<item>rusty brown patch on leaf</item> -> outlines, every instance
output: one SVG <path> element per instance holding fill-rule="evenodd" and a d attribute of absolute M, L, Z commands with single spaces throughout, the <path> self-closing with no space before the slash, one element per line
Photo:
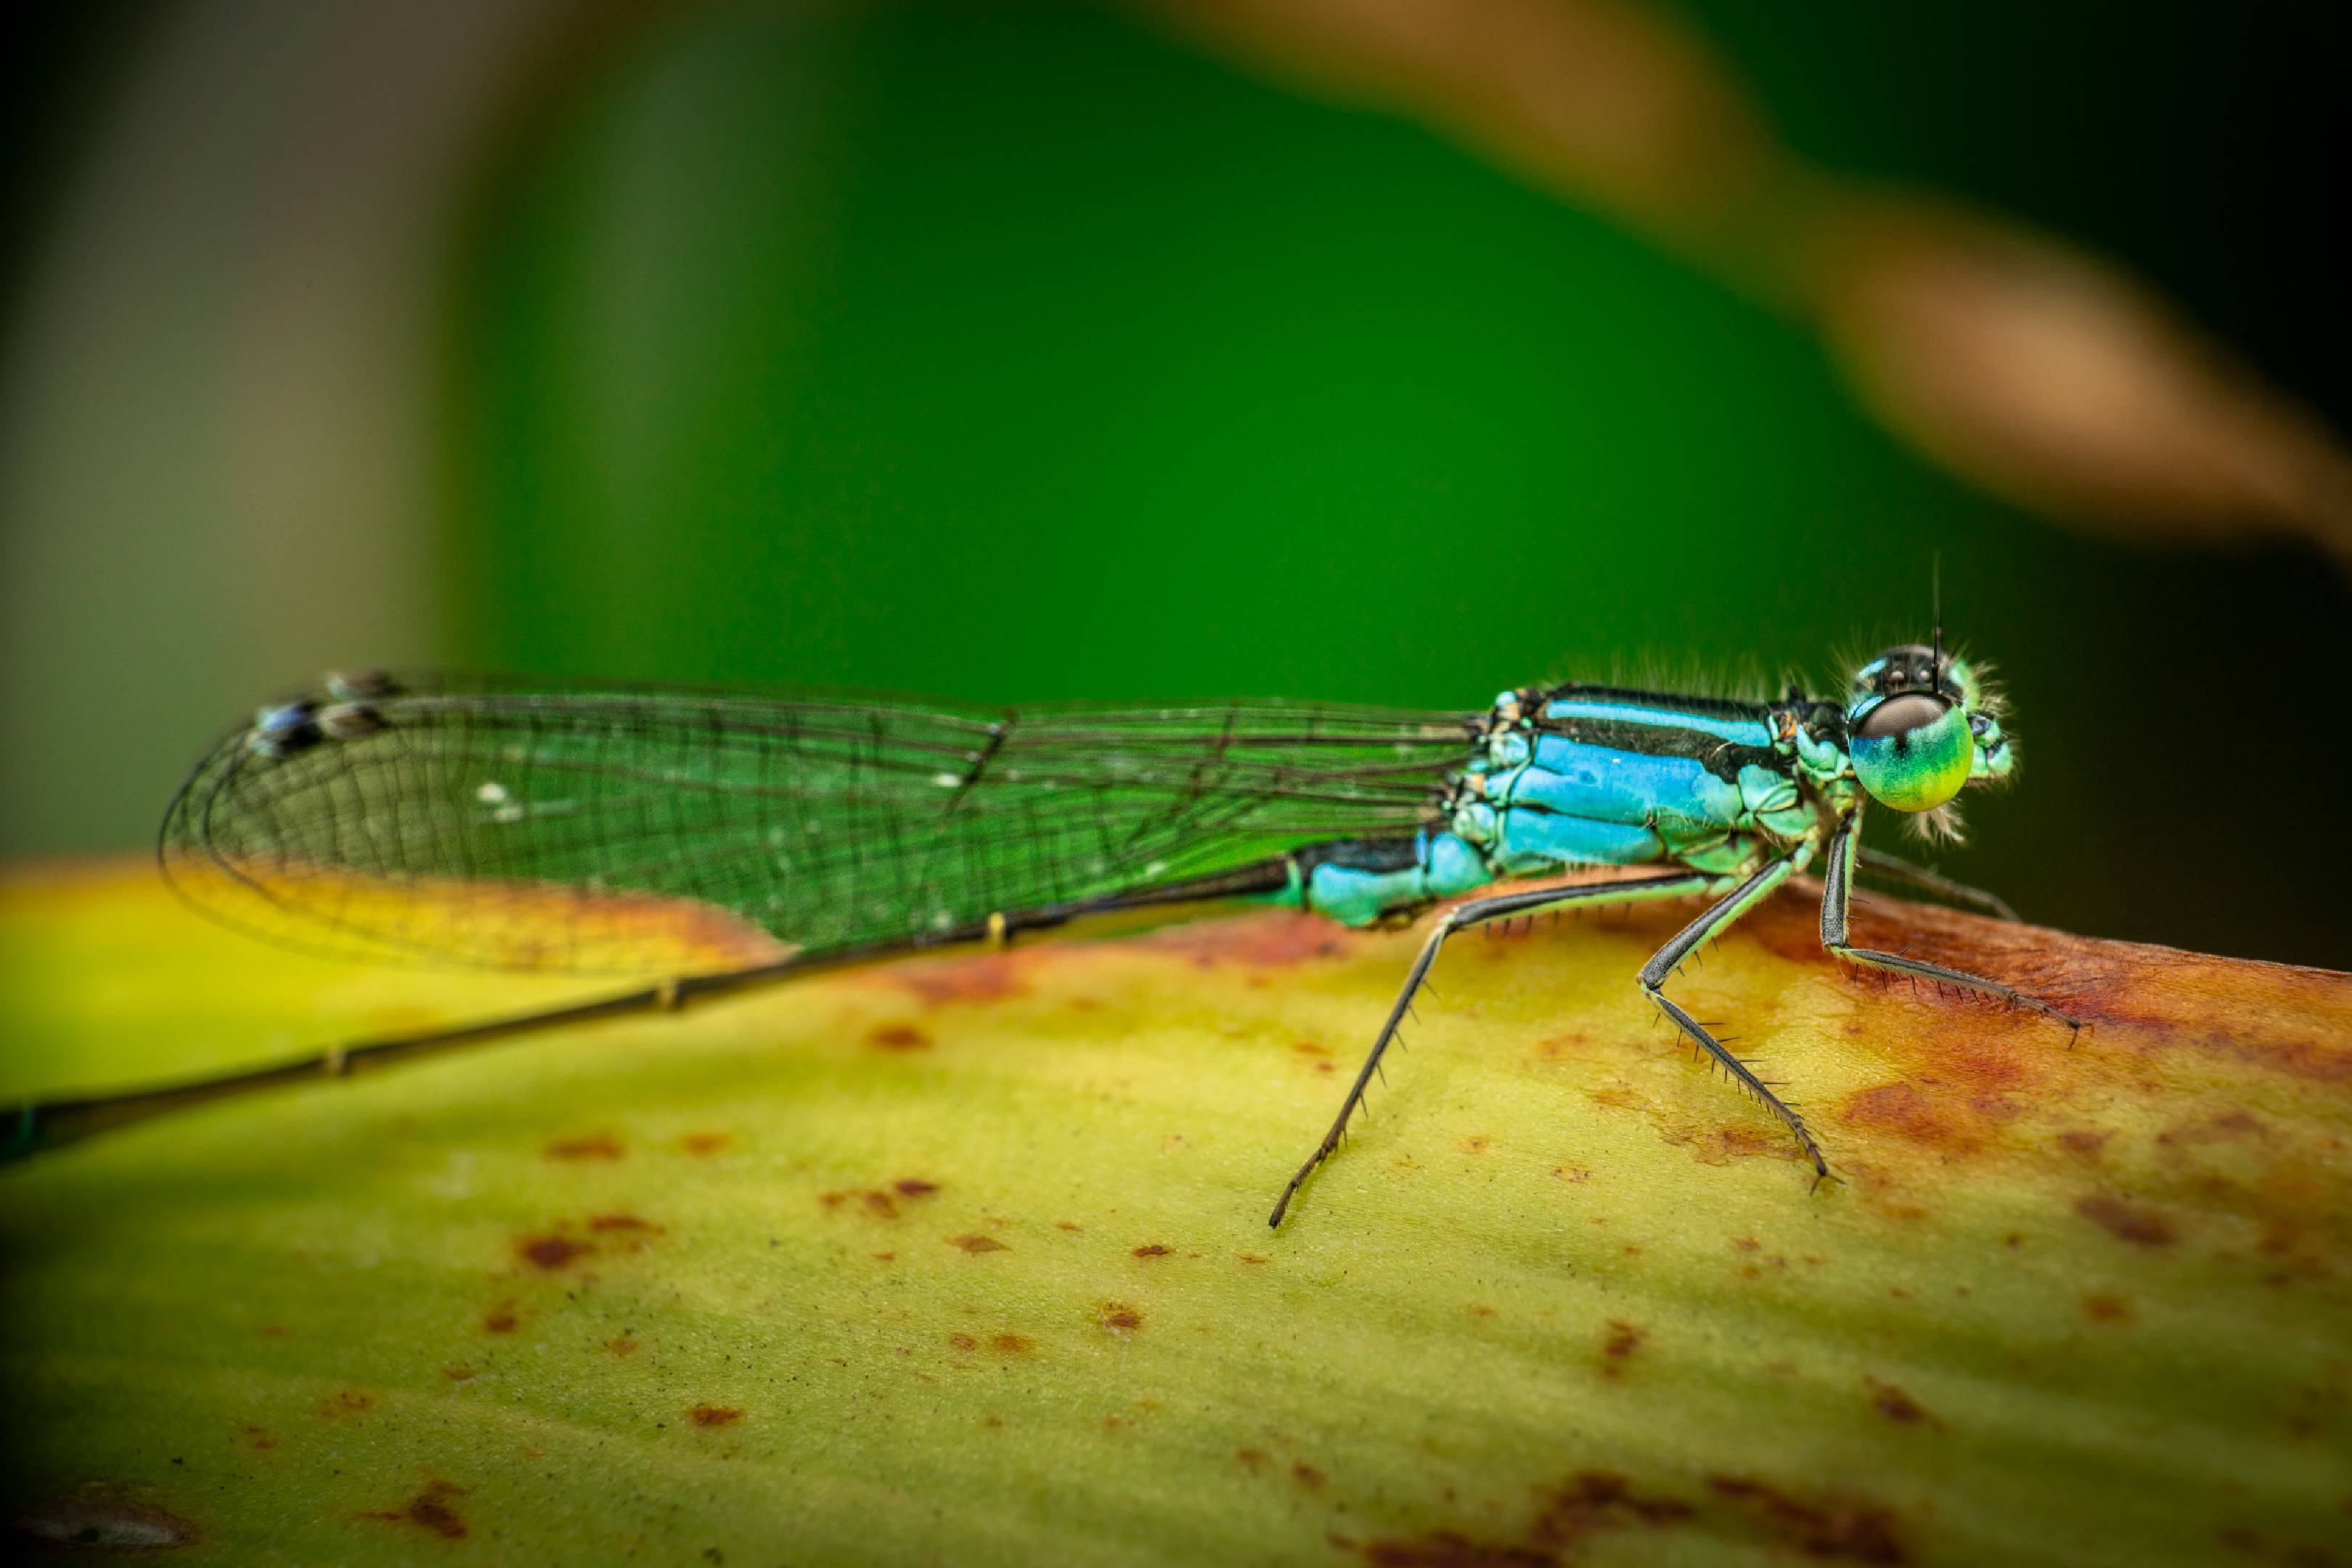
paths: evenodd
<path fill-rule="evenodd" d="M 625 1357 L 634 1354 L 638 1347 L 638 1342 L 625 1334 L 607 1340 L 604 1347 L 611 1353 L 616 1356 Z"/>
<path fill-rule="evenodd" d="M 374 1402 L 371 1395 L 357 1390 L 342 1390 L 320 1399 L 317 1412 L 322 1418 L 334 1419 L 354 1415 L 372 1408 Z"/>
<path fill-rule="evenodd" d="M 447 1540 L 466 1539 L 469 1530 L 449 1500 L 466 1495 L 466 1489 L 446 1481 L 435 1480 L 400 1510 L 364 1516 L 413 1524 Z"/>
<path fill-rule="evenodd" d="M 1150 1258 L 1168 1256 L 1174 1250 L 1166 1245 L 1154 1243 L 1139 1246 L 1132 1249 L 1132 1256 L 1138 1258 Z"/>
<path fill-rule="evenodd" d="M 665 1226 L 630 1213 L 593 1215 L 586 1223 L 591 1232 L 613 1232 L 654 1235 L 664 1234 Z"/>
<path fill-rule="evenodd" d="M 488 1331 L 494 1333 L 510 1333 L 518 1325 L 517 1305 L 512 1300 L 497 1302 L 484 1313 L 481 1325 Z"/>
<path fill-rule="evenodd" d="M 2105 1293 L 2095 1293 L 2084 1296 L 2082 1305 L 2086 1315 L 2096 1321 L 2112 1322 L 2127 1321 L 2134 1316 L 2134 1311 L 2129 1302 L 2120 1297 Z"/>
<path fill-rule="evenodd" d="M 1361 1556 L 1380 1568 L 1552 1568 L 1581 1558 L 1584 1540 L 1600 1531 L 1635 1528 L 1662 1529 L 1687 1522 L 1696 1511 L 1689 1503 L 1669 1497 L 1645 1497 L 1634 1491 L 1626 1477 L 1612 1471 L 1582 1471 L 1546 1496 L 1541 1509 L 1528 1525 L 1521 1540 L 1510 1542 L 1476 1539 L 1457 1531 L 1443 1531 L 1411 1538 L 1375 1540 L 1360 1545 Z"/>
<path fill-rule="evenodd" d="M 1097 1313 L 1097 1321 L 1104 1328 L 1118 1331 L 1129 1331 L 1141 1328 L 1145 1320 L 1140 1310 L 1126 1303 L 1114 1300 L 1107 1300 L 1099 1303 Z"/>
<path fill-rule="evenodd" d="M 892 1186 L 898 1195 L 909 1198 L 919 1198 L 931 1196 L 940 1191 L 940 1184 L 925 1179 L 909 1177 L 897 1180 Z"/>
<path fill-rule="evenodd" d="M 693 1425 L 701 1427 L 717 1427 L 731 1425 L 742 1418 L 743 1411 L 739 1408 L 703 1404 L 691 1407 L 686 1414 Z"/>
<path fill-rule="evenodd" d="M 992 1336 L 990 1342 L 991 1348 L 1003 1356 L 1024 1356 L 1033 1353 L 1035 1348 L 1034 1342 L 1024 1336 L 1011 1332 L 1002 1332 Z"/>
<path fill-rule="evenodd" d="M 1230 962 L 1255 968 L 1284 967 L 1314 959 L 1334 956 L 1344 950 L 1346 940 L 1339 929 L 1322 918 L 1291 910 L 1185 922 L 1162 928 L 1139 938 L 1139 944 L 1189 958 L 1197 967 L 1208 968 Z"/>
<path fill-rule="evenodd" d="M 625 1148 L 614 1135 L 602 1132 L 552 1141 L 543 1147 L 542 1157 L 549 1160 L 566 1161 L 599 1160 L 614 1161 L 625 1157 Z"/>
<path fill-rule="evenodd" d="M 968 1352 L 977 1349 L 978 1342 L 972 1335 L 962 1332 L 954 1332 L 948 1335 L 948 1342 L 951 1348 L 959 1352 Z"/>
<path fill-rule="evenodd" d="M 934 1043 L 930 1036 L 919 1026 L 906 1023 L 895 1023 L 877 1026 L 868 1032 L 866 1038 L 868 1044 L 883 1050 L 903 1052 L 930 1049 Z"/>
<path fill-rule="evenodd" d="M 1886 1508 L 1857 1500 L 1808 1500 L 1752 1479 L 1729 1476 L 1709 1477 L 1708 1485 L 1716 1495 L 1739 1505 L 1764 1533 L 1816 1559 L 1898 1565 L 1912 1560 L 1901 1541 L 1895 1514 Z"/>
<path fill-rule="evenodd" d="M 704 1131 L 687 1133 L 681 1138 L 679 1147 L 684 1153 L 699 1157 L 707 1157 L 723 1152 L 732 1142 L 732 1134 L 723 1131 Z"/>
<path fill-rule="evenodd" d="M 997 1002 L 1022 994 L 1025 989 L 1014 954 L 993 953 L 965 958 L 903 963 L 892 966 L 889 979 L 914 993 L 925 1006 L 935 1008 L 956 1003 L 982 1004 Z"/>
<path fill-rule="evenodd" d="M 264 1427 L 257 1425 L 247 1424 L 240 1426 L 240 1434 L 247 1447 L 257 1451 L 263 1451 L 277 1448 L 278 1443 L 274 1436 Z"/>
<path fill-rule="evenodd" d="M 1926 1425 L 1940 1428 L 1944 1424 L 1896 1384 L 1865 1373 L 1864 1380 L 1871 1390 L 1874 1406 L 1883 1416 L 1900 1425 Z"/>
<path fill-rule="evenodd" d="M 974 1255 L 1008 1250 L 1007 1245 L 990 1237 L 979 1234 L 969 1234 L 950 1238 L 948 1244 Z"/>
<path fill-rule="evenodd" d="M 1699 1163 L 1715 1167 L 1727 1166 L 1736 1160 L 1760 1158 L 1802 1160 L 1802 1154 L 1788 1139 L 1757 1127 L 1736 1123 L 1700 1131 L 1671 1130 L 1661 1132 L 1668 1145 L 1686 1148 Z"/>
<path fill-rule="evenodd" d="M 1302 1459 L 1293 1462 L 1292 1470 L 1293 1479 L 1308 1490 L 1320 1490 L 1328 1483 L 1328 1476 L 1322 1469 Z"/>
<path fill-rule="evenodd" d="M 550 1234 L 519 1238 L 515 1245 L 518 1255 L 533 1267 L 547 1271 L 556 1271 L 566 1268 L 580 1258 L 593 1253 L 595 1249 L 593 1244 L 559 1234 Z"/>
<path fill-rule="evenodd" d="M 1648 1336 L 1646 1331 L 1622 1321 L 1610 1320 L 1607 1324 L 1609 1331 L 1601 1343 L 1602 1374 L 1612 1378 L 1622 1377 L 1624 1364 L 1640 1350 Z"/>
<path fill-rule="evenodd" d="M 901 1216 L 896 1197 L 890 1191 L 877 1188 L 849 1191 L 833 1190 L 819 1194 L 819 1202 L 825 1208 L 837 1209 L 848 1206 L 871 1217 L 894 1221 Z"/>
<path fill-rule="evenodd" d="M 1955 1100 L 1928 1086 L 1900 1080 L 1861 1090 L 1847 1097 L 1837 1111 L 1842 1120 L 1946 1153 L 1972 1154 L 1983 1147 L 1983 1133 Z"/>
<path fill-rule="evenodd" d="M 460 1383 L 468 1381 L 478 1375 L 477 1370 L 462 1365 L 446 1365 L 441 1369 L 444 1376 L 450 1381 Z"/>
<path fill-rule="evenodd" d="M 2096 1192 L 2076 1201 L 2075 1213 L 2101 1226 L 2118 1239 L 2139 1247 L 2162 1247 L 2171 1244 L 2176 1238 L 2168 1220 L 2152 1210 L 2135 1207 L 2110 1194 Z"/>

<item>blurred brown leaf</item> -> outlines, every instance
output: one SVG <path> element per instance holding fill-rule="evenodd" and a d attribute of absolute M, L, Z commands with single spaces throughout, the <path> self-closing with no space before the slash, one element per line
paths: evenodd
<path fill-rule="evenodd" d="M 1975 485 L 2046 515 L 2138 539 L 2299 531 L 2352 561 L 2352 461 L 2322 423 L 2191 329 L 2157 294 L 2125 273 L 2030 230 L 1948 202 L 1888 193 L 1808 165 L 1781 145 L 1728 65 L 1666 7 L 1615 0 L 1142 0 L 1147 8 L 1216 50 L 1297 86 L 1413 116 L 1553 194 L 1605 212 L 1740 289 L 1814 321 L 1869 411 L 1927 457 Z"/>

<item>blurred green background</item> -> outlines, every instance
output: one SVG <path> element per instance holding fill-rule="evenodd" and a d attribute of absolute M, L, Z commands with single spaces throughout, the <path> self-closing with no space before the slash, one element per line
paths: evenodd
<path fill-rule="evenodd" d="M 2025 762 L 2020 788 L 1971 802 L 1972 844 L 1937 860 L 2042 921 L 2084 931 L 2305 963 L 2352 964 L 2336 671 L 2352 626 L 2345 574 L 2308 545 L 2137 548 L 2030 516 L 1947 479 L 1856 410 L 1812 332 L 1591 213 L 1540 195 L 1412 123 L 1285 93 L 1118 13 L 1072 5 L 598 8 L 490 24 L 429 5 L 397 25 L 331 6 L 112 5 L 25 26 L 11 214 L 2 849 L 22 857 L 137 846 L 196 747 L 260 698 L 331 666 L 421 661 L 659 679 L 855 686 L 992 700 L 1265 694 L 1473 709 L 1504 685 L 1660 659 L 1839 679 L 1840 656 L 1927 635 L 1930 556 L 1940 551 L 1948 634 L 2006 674 Z M 2010 211 L 2126 260 L 2341 430 L 2350 410 L 2331 224 L 2344 111 L 2325 81 L 2341 25 L 2214 5 L 1739 7 L 1686 7 L 1800 150 L 1837 169 L 1937 186 Z M 453 91 L 422 62 L 467 47 L 502 68 L 422 173 L 400 95 Z"/>

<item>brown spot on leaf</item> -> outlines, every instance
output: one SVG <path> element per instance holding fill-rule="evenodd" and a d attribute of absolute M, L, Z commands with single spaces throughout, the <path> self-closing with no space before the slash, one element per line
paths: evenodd
<path fill-rule="evenodd" d="M 1286 966 L 1315 958 L 1332 956 L 1342 951 L 1346 941 L 1338 929 L 1325 919 L 1296 911 L 1278 911 L 1232 918 L 1197 921 L 1164 927 L 1140 937 L 1139 944 L 1181 954 L 1204 969 L 1227 961 L 1260 968 Z"/>
<path fill-rule="evenodd" d="M 1850 1095 L 1838 1110 L 1843 1120 L 1948 1153 L 1973 1153 L 1982 1143 L 1982 1134 L 1954 1097 L 1937 1089 L 1906 1080 L 1879 1085 Z"/>
<path fill-rule="evenodd" d="M 976 1350 L 978 1342 L 972 1335 L 961 1332 L 955 1332 L 948 1336 L 948 1342 L 952 1348 L 960 1352 L 971 1352 Z"/>
<path fill-rule="evenodd" d="M 2119 1297 L 2105 1293 L 2095 1293 L 2084 1296 L 2082 1305 L 2085 1314 L 2095 1320 L 2105 1321 L 2126 1321 L 2134 1316 L 2134 1310 L 2129 1302 Z"/>
<path fill-rule="evenodd" d="M 1304 1460 L 1297 1460 L 1292 1466 L 1292 1476 L 1301 1486 L 1310 1490 L 1319 1490 L 1327 1484 L 1328 1477 L 1320 1468 Z"/>
<path fill-rule="evenodd" d="M 1894 1513 L 1882 1506 L 1853 1500 L 1806 1501 L 1759 1481 L 1739 1477 L 1715 1476 L 1707 1483 L 1716 1495 L 1742 1506 L 1753 1521 L 1770 1535 L 1813 1558 L 1897 1565 L 1911 1561 L 1898 1535 Z"/>
<path fill-rule="evenodd" d="M 2099 1155 L 2113 1134 L 2112 1131 L 2071 1130 L 2059 1134 L 2057 1140 L 2061 1147 L 2068 1152 L 2081 1157 L 2094 1159 Z"/>
<path fill-rule="evenodd" d="M 1646 1331 L 1622 1321 L 1612 1320 L 1608 1322 L 1609 1331 L 1601 1345 L 1602 1371 L 1605 1377 L 1622 1377 L 1623 1365 L 1638 1352 L 1647 1337 Z"/>
<path fill-rule="evenodd" d="M 1731 1238 L 1731 1245 L 1738 1250 L 1753 1253 L 1760 1250 L 1760 1244 L 1755 1237 L 1742 1236 Z"/>
<path fill-rule="evenodd" d="M 892 1219 L 898 1217 L 899 1214 L 896 1202 L 889 1193 L 879 1190 L 868 1190 L 861 1194 L 863 1205 L 869 1214 L 880 1218 Z"/>
<path fill-rule="evenodd" d="M 595 1249 L 593 1244 L 561 1235 L 551 1234 L 520 1238 L 516 1243 L 516 1250 L 523 1259 L 540 1269 L 552 1271 L 562 1269 L 581 1257 L 593 1253 Z"/>
<path fill-rule="evenodd" d="M 240 1426 L 240 1433 L 248 1447 L 257 1451 L 273 1449 L 278 1446 L 276 1439 L 267 1429 L 259 1426 L 248 1424 Z"/>
<path fill-rule="evenodd" d="M 1471 1303 L 1466 1309 L 1469 1315 L 1482 1319 L 1495 1317 L 1496 1310 L 1493 1306 L 1482 1303 Z"/>
<path fill-rule="evenodd" d="M 658 1224 L 634 1215 L 623 1213 L 592 1215 L 588 1221 L 588 1228 L 593 1232 L 618 1232 L 656 1235 L 664 1233 L 665 1227 Z"/>
<path fill-rule="evenodd" d="M 542 1155 L 545 1159 L 569 1161 L 595 1160 L 619 1160 L 625 1156 L 625 1147 L 612 1134 L 601 1132 L 553 1141 L 544 1146 Z"/>
<path fill-rule="evenodd" d="M 268 1323 L 261 1326 L 258 1331 L 264 1337 L 281 1338 L 289 1336 L 290 1331 L 288 1326 L 278 1323 Z"/>
<path fill-rule="evenodd" d="M 1290 1048 L 1293 1052 L 1312 1057 L 1329 1057 L 1332 1053 L 1330 1047 L 1319 1042 L 1312 1040 L 1299 1040 L 1292 1043 Z"/>
<path fill-rule="evenodd" d="M 371 1395 L 357 1390 L 341 1390 L 320 1400 L 317 1411 L 322 1418 L 333 1419 L 354 1415 L 372 1408 L 374 1401 Z"/>
<path fill-rule="evenodd" d="M 909 1198 L 919 1198 L 935 1194 L 940 1189 L 939 1184 L 925 1179 L 909 1177 L 899 1179 L 893 1184 L 894 1189 L 899 1195 Z"/>
<path fill-rule="evenodd" d="M 1244 1264 L 1254 1266 L 1265 1264 L 1271 1261 L 1270 1256 L 1244 1251 L 1235 1253 L 1236 1258 Z"/>
<path fill-rule="evenodd" d="M 1726 1125 L 1695 1132 L 1687 1130 L 1668 1130 L 1661 1134 L 1668 1144 L 1687 1148 L 1699 1163 L 1714 1167 L 1728 1166 L 1733 1161 L 1758 1158 L 1800 1160 L 1804 1157 L 1790 1141 L 1759 1128 L 1743 1125 Z"/>
<path fill-rule="evenodd" d="M 952 1003 L 988 1004 L 1014 996 L 1024 990 L 1014 954 L 994 953 L 965 958 L 902 963 L 892 966 L 889 979 L 914 993 L 926 1007 L 937 1008 Z"/>
<path fill-rule="evenodd" d="M 866 1037 L 868 1044 L 881 1049 L 894 1051 L 912 1051 L 929 1049 L 934 1043 L 930 1036 L 919 1026 L 905 1023 L 880 1025 L 870 1030 Z"/>
<path fill-rule="evenodd" d="M 1010 1332 L 1001 1332 L 991 1337 L 990 1347 L 1000 1354 L 1011 1356 L 1028 1355 L 1035 1351 L 1034 1342 L 1024 1336 Z"/>
<path fill-rule="evenodd" d="M 441 1369 L 444 1376 L 450 1381 L 460 1383 L 470 1380 L 478 1374 L 474 1369 L 460 1365 L 446 1365 Z"/>
<path fill-rule="evenodd" d="M 1864 1380 L 1872 1390 L 1874 1405 L 1882 1415 L 1900 1425 L 1927 1425 L 1941 1427 L 1942 1422 L 1918 1404 L 1906 1391 L 1893 1384 L 1865 1373 Z"/>
<path fill-rule="evenodd" d="M 511 1332 L 518 1325 L 516 1303 L 509 1300 L 494 1304 L 484 1315 L 481 1325 L 487 1331 L 497 1333 Z"/>
<path fill-rule="evenodd" d="M 465 1489 L 442 1480 L 429 1483 L 425 1490 L 411 1500 L 400 1517 L 447 1540 L 465 1539 L 468 1532 L 467 1526 L 446 1500 L 465 1494 Z"/>
<path fill-rule="evenodd" d="M 1362 1556 L 1381 1568 L 1549 1568 L 1580 1559 L 1584 1538 L 1603 1531 L 1639 1527 L 1657 1529 L 1678 1525 L 1693 1517 L 1696 1510 L 1677 1499 L 1639 1496 L 1622 1474 L 1599 1470 L 1581 1472 L 1548 1496 L 1519 1542 L 1480 1541 L 1450 1530 L 1412 1538 L 1381 1540 L 1363 1543 Z"/>
<path fill-rule="evenodd" d="M 1139 1246 L 1132 1249 L 1132 1256 L 1139 1258 L 1149 1258 L 1170 1256 L 1173 1249 L 1166 1245 L 1154 1243 Z"/>
<path fill-rule="evenodd" d="M 682 1152 L 704 1158 L 724 1151 L 732 1142 L 732 1136 L 730 1132 L 707 1131 L 688 1132 L 681 1138 L 679 1146 Z"/>
<path fill-rule="evenodd" d="M 634 1354 L 638 1347 L 637 1342 L 625 1334 L 610 1339 L 604 1342 L 604 1348 L 614 1356 L 625 1357 Z"/>
<path fill-rule="evenodd" d="M 1135 1331 L 1144 1324 L 1144 1315 L 1137 1309 L 1126 1303 L 1114 1300 L 1106 1300 L 1098 1305 L 1096 1321 L 1104 1328 L 1120 1331 Z"/>
<path fill-rule="evenodd" d="M 974 1255 L 1009 1249 L 1006 1245 L 988 1236 L 977 1234 L 969 1234 L 950 1238 L 949 1244 Z"/>
<path fill-rule="evenodd" d="M 2095 1192 L 2076 1201 L 2074 1212 L 2104 1228 L 2119 1239 L 2137 1246 L 2157 1247 L 2169 1245 L 2175 1238 L 2171 1226 L 2162 1215 L 2151 1210 L 2137 1208 L 2109 1194 Z"/>
<path fill-rule="evenodd" d="M 695 1426 L 702 1427 L 718 1427 L 733 1424 L 742 1417 L 743 1412 L 739 1408 L 703 1404 L 691 1407 L 687 1413 L 688 1418 Z"/>

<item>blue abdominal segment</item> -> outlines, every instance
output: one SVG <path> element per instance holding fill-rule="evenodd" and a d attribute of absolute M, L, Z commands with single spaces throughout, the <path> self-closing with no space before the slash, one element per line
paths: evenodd
<path fill-rule="evenodd" d="M 1334 847 L 1305 865 L 1296 900 L 1305 909 L 1350 926 L 1367 925 L 1395 910 L 1412 909 L 1472 890 L 1493 880 L 1496 875 L 1483 854 L 1452 832 L 1423 830 L 1411 840 Z"/>

